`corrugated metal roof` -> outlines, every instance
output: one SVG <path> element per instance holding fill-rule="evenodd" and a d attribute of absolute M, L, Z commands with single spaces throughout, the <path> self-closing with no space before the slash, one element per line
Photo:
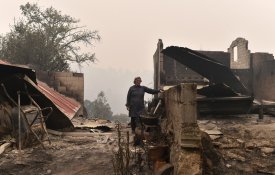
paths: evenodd
<path fill-rule="evenodd" d="M 48 97 L 58 108 L 61 112 L 62 112 L 70 119 L 72 119 L 78 111 L 80 109 L 81 105 L 80 103 L 71 98 L 69 98 L 59 93 L 52 88 L 51 88 L 45 83 L 38 80 L 37 79 L 39 89 L 40 89 L 42 93 Z"/>
<path fill-rule="evenodd" d="M 14 65 L 6 61 L 0 59 L 0 67 L 1 73 L 11 74 L 18 73 L 24 74 L 28 76 L 30 78 L 36 83 L 36 75 L 35 70 L 31 69 L 27 67 L 23 67 L 22 65 Z"/>
<path fill-rule="evenodd" d="M 12 65 L 11 64 L 5 61 L 0 59 L 0 64 L 8 65 Z"/>
<path fill-rule="evenodd" d="M 0 70 L 9 73 L 14 73 L 19 72 L 23 74 L 26 74 L 33 82 L 33 86 L 38 86 L 40 92 L 44 94 L 64 115 L 66 115 L 69 120 L 71 120 L 76 114 L 80 108 L 81 104 L 73 99 L 65 96 L 56 91 L 52 88 L 50 88 L 47 84 L 43 82 L 38 80 L 36 82 L 36 77 L 35 73 L 36 72 L 31 69 L 15 65 L 13 65 L 7 62 L 0 59 L 0 68 L 4 68 Z"/>

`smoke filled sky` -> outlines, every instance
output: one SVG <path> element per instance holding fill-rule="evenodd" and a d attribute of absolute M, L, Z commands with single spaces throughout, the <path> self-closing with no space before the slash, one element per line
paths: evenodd
<path fill-rule="evenodd" d="M 51 6 L 65 14 L 67 14 L 80 20 L 80 24 L 91 30 L 98 30 L 102 38 L 100 42 L 95 43 L 94 48 L 84 49 L 87 51 L 95 52 L 98 60 L 96 64 L 85 65 L 81 70 L 85 75 L 85 98 L 91 100 L 95 99 L 100 90 L 104 91 L 114 113 L 126 113 L 125 107 L 125 103 L 127 91 L 135 76 L 141 76 L 143 79 L 143 85 L 153 88 L 153 55 L 156 49 L 158 39 L 162 39 L 165 47 L 172 45 L 187 47 L 196 50 L 209 50 L 226 51 L 232 41 L 238 37 L 245 37 L 249 42 L 249 49 L 253 52 L 264 52 L 275 53 L 275 0 L 269 0 L 175 0 L 168 1 L 162 0 L 140 0 L 136 1 L 126 0 L 44 0 L 37 1 L 13 0 L 6 1 L 2 0 L 0 14 L 0 33 L 5 34 L 14 20 L 20 17 L 20 11 L 19 6 L 28 2 L 35 2 L 43 8 Z M 72 66 L 73 71 L 79 71 L 78 67 Z"/>

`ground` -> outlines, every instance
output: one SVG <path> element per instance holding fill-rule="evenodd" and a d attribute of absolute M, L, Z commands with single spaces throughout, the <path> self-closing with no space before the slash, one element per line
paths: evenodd
<path fill-rule="evenodd" d="M 31 148 L 25 148 L 23 151 L 21 160 L 20 160 L 18 151 L 14 149 L 0 156 L 0 175 L 28 175 L 26 174 L 40 175 L 52 174 L 59 175 L 74 175 L 79 174 L 83 175 L 98 174 L 104 175 L 105 174 L 113 174 L 112 161 L 111 163 L 113 145 L 114 141 L 110 133 L 96 134 L 92 137 L 78 136 L 79 137 L 64 136 L 63 137 L 50 134 L 51 144 L 44 140 L 45 150 L 39 144 Z M 95 125 L 99 123 L 94 122 Z M 87 122 L 92 124 L 93 122 Z"/>
<path fill-rule="evenodd" d="M 241 115 L 237 116 L 210 116 L 203 118 L 198 121 L 201 129 L 209 133 L 213 144 L 215 149 L 221 154 L 224 161 L 226 174 L 275 174 L 275 118 L 273 117 L 265 116 L 263 120 L 258 120 L 258 115 Z"/>
<path fill-rule="evenodd" d="M 111 132 L 103 133 L 89 133 L 89 131 L 81 131 L 89 134 L 89 136 L 64 136 L 50 135 L 51 140 L 51 144 L 44 140 L 45 150 L 39 145 L 29 148 L 23 148 L 21 159 L 17 149 L 13 148 L 7 150 L 0 157 L 0 175 L 27 175 L 25 174 L 43 175 L 49 174 L 56 175 L 80 175 L 114 174 L 112 163 L 113 150 L 117 150 L 117 132 L 113 123 L 107 123 L 107 125 L 113 128 Z M 243 116 L 220 116 L 216 117 L 210 116 L 198 120 L 199 125 L 202 130 L 210 133 L 214 149 L 222 156 L 222 160 L 224 164 L 224 174 L 275 174 L 275 118 L 265 116 L 264 121 L 257 121 L 257 116 L 253 115 L 245 115 Z M 84 128 L 88 126 L 105 125 L 104 121 L 85 120 L 81 119 L 75 119 L 74 124 Z M 122 133 L 130 130 L 123 125 Z M 212 169 L 219 168 L 209 162 L 209 165 Z"/>

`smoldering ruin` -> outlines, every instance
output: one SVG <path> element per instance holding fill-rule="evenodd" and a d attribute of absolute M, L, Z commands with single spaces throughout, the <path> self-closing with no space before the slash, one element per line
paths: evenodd
<path fill-rule="evenodd" d="M 0 153 L 1 157 L 0 170 L 3 174 L 126 174 L 217 174 L 275 174 L 275 118 L 275 93 L 273 93 L 275 78 L 273 73 L 275 61 L 273 55 L 268 53 L 252 53 L 248 48 L 248 41 L 243 38 L 237 38 L 230 46 L 227 52 L 194 50 L 179 46 L 171 46 L 164 48 L 161 38 L 157 44 L 157 48 L 153 56 L 154 66 L 154 88 L 166 90 L 159 95 L 155 95 L 148 107 L 147 113 L 140 117 L 141 121 L 134 134 L 130 133 L 130 129 L 124 124 L 95 119 L 84 119 L 85 114 L 83 110 L 84 92 L 84 82 L 82 74 L 78 74 L 58 72 L 43 72 L 24 67 L 1 62 L 0 69 L 2 75 L 0 92 L 1 102 L 0 128 L 1 144 Z M 137 146 L 133 145 L 136 138 L 141 138 L 141 143 Z M 98 132 L 97 128 L 106 128 Z"/>

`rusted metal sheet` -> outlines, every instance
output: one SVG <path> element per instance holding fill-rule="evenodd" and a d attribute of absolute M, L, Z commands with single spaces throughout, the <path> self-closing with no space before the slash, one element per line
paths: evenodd
<path fill-rule="evenodd" d="M 72 119 L 78 111 L 80 109 L 81 105 L 80 103 L 71 98 L 69 98 L 59 93 L 53 89 L 51 88 L 45 83 L 38 80 L 38 86 L 42 93 L 48 97 L 69 119 Z"/>
<path fill-rule="evenodd" d="M 76 101 L 61 94 L 51 88 L 45 83 L 36 80 L 36 75 L 34 70 L 27 68 L 19 66 L 15 66 L 11 64 L 4 61 L 0 60 L 0 74 L 1 76 L 0 83 L 4 83 L 7 88 L 12 97 L 12 98 L 16 98 L 16 92 L 25 90 L 24 84 L 28 85 L 27 86 L 28 92 L 38 104 L 41 108 L 52 107 L 53 111 L 52 115 L 47 119 L 46 124 L 48 128 L 57 129 L 69 128 L 73 128 L 73 125 L 70 120 L 75 116 L 81 107 L 81 104 Z"/>
<path fill-rule="evenodd" d="M 38 85 L 37 85 L 33 82 L 26 76 L 25 75 L 24 79 L 29 85 L 32 89 L 31 89 L 34 94 L 33 97 L 41 107 L 45 107 L 49 106 L 53 107 L 53 113 L 46 121 L 47 128 L 54 129 L 73 128 L 73 125 L 70 120 L 75 116 L 81 105 L 77 102 L 72 103 L 73 99 L 69 100 L 69 98 L 62 95 L 55 91 L 49 87 L 44 83 L 39 81 Z"/>
<path fill-rule="evenodd" d="M 11 64 L 3 60 L 0 60 L 0 64 L 8 65 L 12 65 Z"/>
<path fill-rule="evenodd" d="M 223 83 L 230 87 L 235 91 L 242 94 L 248 95 L 248 92 L 246 88 L 237 78 L 229 68 L 213 59 L 210 58 L 204 55 L 190 49 L 182 47 L 170 46 L 163 50 L 162 51 L 163 54 L 174 59 L 190 68 L 206 78 L 211 82 L 217 84 Z"/>

